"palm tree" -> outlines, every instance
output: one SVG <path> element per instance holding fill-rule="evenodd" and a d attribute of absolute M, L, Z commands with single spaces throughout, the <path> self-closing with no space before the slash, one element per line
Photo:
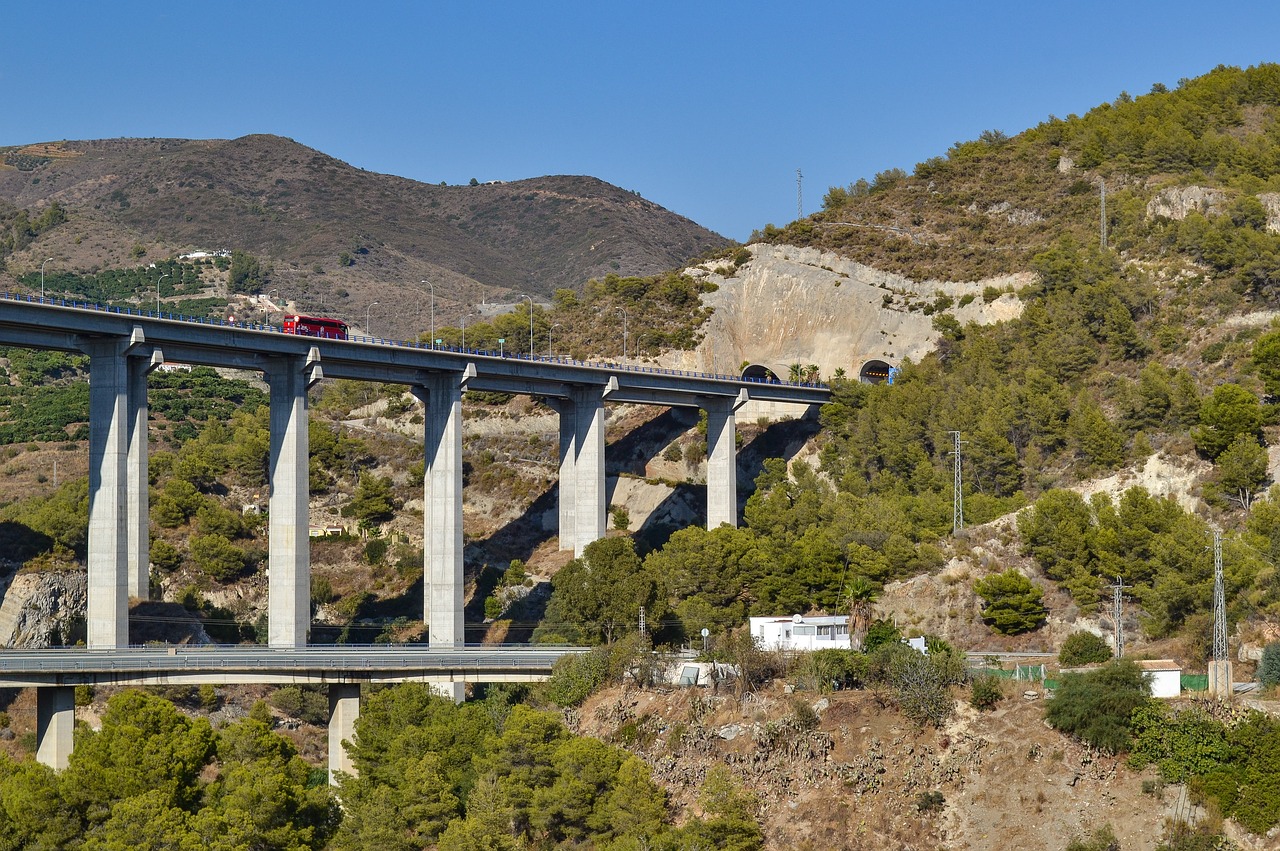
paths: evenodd
<path fill-rule="evenodd" d="M 796 383 L 800 382 L 803 370 L 803 366 L 799 363 L 793 363 L 788 366 L 789 374 L 789 380 Z"/>
<path fill-rule="evenodd" d="M 856 574 L 846 587 L 845 591 L 849 599 L 849 629 L 851 648 L 860 649 L 867 630 L 870 624 L 874 604 L 878 598 L 880 591 L 879 587 L 865 576 Z"/>

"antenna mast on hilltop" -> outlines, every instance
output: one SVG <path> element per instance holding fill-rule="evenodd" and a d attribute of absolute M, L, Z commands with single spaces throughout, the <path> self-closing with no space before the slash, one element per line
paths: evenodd
<path fill-rule="evenodd" d="M 797 190 L 797 220 L 804 218 L 803 209 L 802 180 L 803 178 L 801 169 L 797 168 L 796 172 Z"/>

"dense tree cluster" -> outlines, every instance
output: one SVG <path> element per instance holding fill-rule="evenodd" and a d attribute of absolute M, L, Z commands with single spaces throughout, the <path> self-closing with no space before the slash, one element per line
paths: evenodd
<path fill-rule="evenodd" d="M 725 769 L 709 771 L 702 793 L 702 815 L 677 828 L 670 826 L 664 792 L 652 782 L 648 767 L 636 757 L 597 740 L 571 736 L 556 716 L 520 704 L 508 705 L 500 692 L 485 701 L 456 706 L 420 685 L 408 684 L 374 694 L 362 709 L 352 753 L 359 777 L 344 776 L 339 789 L 345 812 L 332 846 L 339 849 L 414 849 L 437 843 L 442 850 L 564 847 L 585 841 L 598 848 L 634 848 L 642 840 L 651 848 L 670 849 L 693 847 L 759 848 L 760 834 L 752 802 Z"/>
<path fill-rule="evenodd" d="M 98 851 L 128 848 L 220 849 L 271 848 L 309 849 L 323 847 L 341 816 L 334 799 L 289 741 L 272 732 L 268 722 L 255 715 L 214 731 L 206 720 L 188 718 L 167 701 L 141 692 L 125 692 L 110 700 L 99 731 L 79 728 L 68 768 L 59 774 L 29 759 L 18 763 L 0 755 L 0 849 L 75 848 Z"/>
<path fill-rule="evenodd" d="M 1188 782 L 1194 792 L 1214 801 L 1223 815 L 1231 817 L 1254 833 L 1264 834 L 1280 822 L 1280 721 L 1256 711 L 1249 711 L 1241 719 L 1227 723 L 1216 720 L 1197 707 L 1174 709 L 1163 703 L 1152 702 L 1136 708 L 1129 723 L 1135 739 L 1129 761 L 1135 769 L 1154 764 L 1166 782 Z"/>

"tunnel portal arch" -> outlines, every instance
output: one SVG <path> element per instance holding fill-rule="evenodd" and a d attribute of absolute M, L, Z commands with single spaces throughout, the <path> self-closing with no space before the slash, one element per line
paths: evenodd
<path fill-rule="evenodd" d="M 763 380 L 772 381 L 781 380 L 786 374 L 784 371 L 781 375 L 772 367 L 766 365 L 753 363 L 747 365 L 742 372 L 742 378 L 750 380 Z"/>
<path fill-rule="evenodd" d="M 878 384 L 886 382 L 892 384 L 898 371 L 896 367 L 883 360 L 873 359 L 864 363 L 859 373 L 859 381 L 863 383 Z"/>

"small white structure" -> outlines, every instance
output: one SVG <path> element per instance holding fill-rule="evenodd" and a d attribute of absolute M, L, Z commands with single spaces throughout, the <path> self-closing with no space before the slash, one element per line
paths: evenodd
<path fill-rule="evenodd" d="M 1181 690 L 1181 668 L 1177 663 L 1171 660 L 1141 660 L 1136 663 L 1142 669 L 1151 688 L 1152 696 L 1156 698 L 1175 698 L 1180 696 Z"/>
<path fill-rule="evenodd" d="M 749 617 L 751 635 L 762 648 L 769 650 L 795 650 L 850 649 L 850 641 L 847 616 L 803 616 L 798 614 L 789 618 L 781 617 Z"/>

